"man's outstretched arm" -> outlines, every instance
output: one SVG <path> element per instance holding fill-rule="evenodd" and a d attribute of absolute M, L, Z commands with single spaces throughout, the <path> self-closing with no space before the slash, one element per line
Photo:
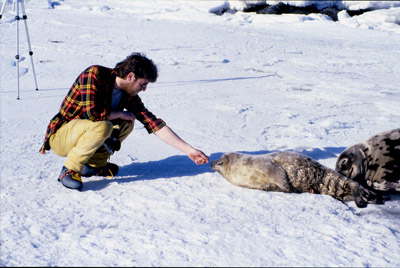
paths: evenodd
<path fill-rule="evenodd" d="M 201 151 L 192 147 L 192 146 L 183 140 L 171 129 L 167 126 L 165 126 L 159 130 L 155 132 L 156 136 L 166 143 L 183 152 L 194 162 L 198 165 L 199 164 L 205 164 L 209 162 L 209 160 L 207 156 Z"/>

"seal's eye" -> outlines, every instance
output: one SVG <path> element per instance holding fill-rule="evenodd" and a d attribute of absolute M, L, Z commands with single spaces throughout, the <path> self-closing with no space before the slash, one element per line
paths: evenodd
<path fill-rule="evenodd" d="M 345 168 L 348 162 L 348 160 L 346 157 L 344 160 L 343 158 L 340 162 L 340 168 Z"/>
<path fill-rule="evenodd" d="M 223 165 L 224 164 L 223 161 L 219 161 L 218 160 L 217 165 Z"/>

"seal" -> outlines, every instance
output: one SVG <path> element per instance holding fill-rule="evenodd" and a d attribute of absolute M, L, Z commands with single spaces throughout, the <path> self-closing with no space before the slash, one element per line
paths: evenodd
<path fill-rule="evenodd" d="M 358 182 L 366 187 L 383 192 L 400 192 L 400 128 L 380 133 L 372 136 L 364 141 L 358 143 L 347 148 L 339 155 L 335 166 L 335 170 L 349 178 Z"/>
<path fill-rule="evenodd" d="M 225 153 L 218 159 L 211 162 L 211 169 L 217 172 L 232 184 L 243 187 L 268 191 L 274 191 L 292 193 L 299 193 L 308 192 L 329 195 L 340 201 L 354 201 L 358 207 L 366 207 L 368 203 L 379 204 L 384 203 L 375 192 L 367 189 L 355 181 L 351 180 L 334 170 L 324 166 L 311 158 L 302 154 L 291 152 L 276 152 L 260 155 L 252 155 L 234 152 Z"/>

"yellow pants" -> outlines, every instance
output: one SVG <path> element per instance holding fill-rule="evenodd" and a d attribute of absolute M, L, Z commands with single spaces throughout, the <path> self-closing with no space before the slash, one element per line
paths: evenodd
<path fill-rule="evenodd" d="M 116 120 L 115 122 L 109 121 L 98 121 L 94 122 L 86 119 L 75 119 L 65 124 L 50 137 L 49 142 L 51 148 L 55 154 L 66 158 L 64 165 L 67 168 L 77 172 L 81 172 L 83 167 L 87 163 L 93 167 L 100 168 L 106 166 L 110 155 L 106 149 L 102 146 L 104 142 L 111 135 L 113 128 L 118 128 L 120 133 L 118 138 L 121 143 L 133 130 L 134 125 L 130 121 Z"/>

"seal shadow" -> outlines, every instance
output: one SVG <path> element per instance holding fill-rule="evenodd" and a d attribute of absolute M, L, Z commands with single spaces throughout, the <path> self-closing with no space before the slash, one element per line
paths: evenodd
<path fill-rule="evenodd" d="M 118 175 L 112 178 L 103 178 L 96 180 L 90 178 L 84 179 L 84 185 L 82 191 L 97 191 L 105 188 L 112 183 L 117 183 L 119 184 L 128 183 L 140 180 L 154 180 L 162 178 L 168 178 L 188 176 L 194 176 L 206 173 L 211 173 L 215 172 L 211 168 L 211 162 L 221 157 L 224 152 L 219 152 L 213 153 L 209 156 L 209 163 L 202 165 L 197 165 L 190 160 L 186 155 L 179 155 L 171 156 L 161 160 L 145 162 L 134 162 L 128 165 L 120 167 Z M 326 147 L 322 149 L 320 148 L 306 149 L 298 152 L 306 155 L 316 160 L 337 157 L 337 154 L 343 151 L 346 147 Z M 276 151 L 261 150 L 259 151 L 235 151 L 238 152 L 255 155 L 271 153 Z"/>

